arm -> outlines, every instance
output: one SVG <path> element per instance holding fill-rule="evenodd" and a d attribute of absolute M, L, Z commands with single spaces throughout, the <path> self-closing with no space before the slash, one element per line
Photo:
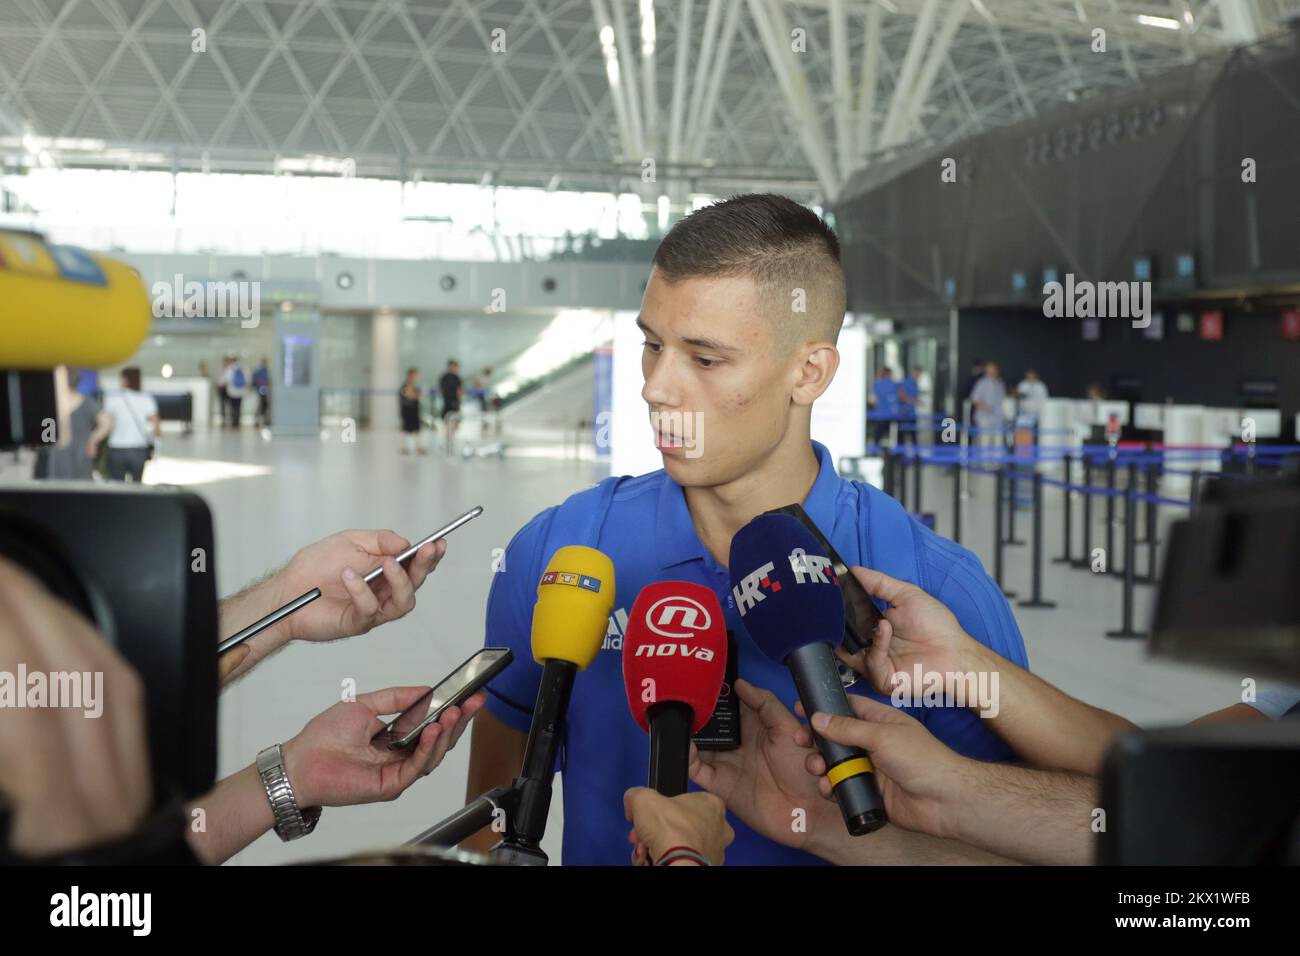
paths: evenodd
<path fill-rule="evenodd" d="M 980 720 L 1023 759 L 1033 764 L 1088 774 L 1098 774 L 1106 751 L 1117 736 L 1135 726 L 1120 716 L 1077 700 L 970 636 L 946 605 L 916 586 L 865 568 L 851 569 L 867 593 L 885 601 L 884 619 L 876 629 L 872 649 L 855 656 L 839 655 L 867 678 L 881 694 L 909 696 L 916 668 L 923 673 L 974 675 L 976 684 L 990 689 L 990 701 L 965 701 L 985 719 Z M 985 618 L 965 592 L 980 584 L 971 575 L 944 583 L 953 593 L 944 595 L 972 619 Z M 966 571 L 954 569 L 954 577 Z"/>
<path fill-rule="evenodd" d="M 818 755 L 806 727 L 769 691 L 737 679 L 735 689 L 741 705 L 741 748 L 732 751 L 704 752 L 691 748 L 690 777 L 698 786 L 723 800 L 728 810 L 761 835 L 783 845 L 801 849 L 837 865 L 989 864 L 1009 861 L 950 839 L 914 832 L 904 818 L 866 837 L 850 837 L 835 802 L 819 791 L 818 779 L 808 771 L 808 759 Z M 909 717 L 899 716 L 913 724 L 946 754 L 956 757 Z"/>
<path fill-rule="evenodd" d="M 424 731 L 414 749 L 394 752 L 373 747 L 370 739 L 384 726 L 379 715 L 396 713 L 415 703 L 429 687 L 392 688 L 358 696 L 355 701 L 339 702 L 313 719 L 297 736 L 283 744 L 285 768 L 299 808 L 354 805 L 395 799 L 438 766 L 483 705 L 483 694 L 472 695 L 462 707 L 450 707 Z M 192 824 L 186 836 L 193 851 L 205 864 L 222 863 L 273 828 L 274 820 L 264 786 L 254 764 L 220 781 L 216 788 L 188 806 L 191 815 L 202 809 L 204 825 L 197 833 Z"/>
<path fill-rule="evenodd" d="M 890 825 L 864 837 L 851 837 L 841 824 L 836 832 L 829 830 L 818 836 L 810 850 L 819 857 L 836 865 L 1016 865 L 1016 861 L 951 838 L 943 838 Z"/>
<path fill-rule="evenodd" d="M 321 597 L 245 643 L 251 649 L 243 663 L 234 668 L 230 679 L 241 675 L 292 640 L 327 641 L 362 634 L 379 625 L 402 617 L 415 607 L 415 593 L 446 553 L 445 539 L 423 546 L 404 569 L 392 557 L 410 546 L 410 542 L 390 531 L 343 531 L 303 548 L 281 569 L 219 603 L 219 639 L 226 638 L 315 586 L 322 590 Z M 377 564 L 383 566 L 383 575 L 369 586 L 360 577 Z"/>
<path fill-rule="evenodd" d="M 1093 815 L 1100 799 L 1097 780 L 1073 773 L 1032 769 L 1012 765 L 967 761 L 966 798 L 950 805 L 949 825 L 954 838 L 1036 865 L 1090 865 L 1094 862 L 1096 835 L 1092 829 Z"/>
<path fill-rule="evenodd" d="M 856 717 L 813 714 L 812 725 L 824 739 L 862 748 L 870 754 L 891 822 L 911 830 L 964 843 L 992 853 L 1033 864 L 1091 864 L 1095 837 L 1091 824 L 1099 795 L 1096 781 L 1079 775 L 973 760 L 955 753 L 931 735 L 918 721 L 893 707 L 855 694 L 849 698 Z M 808 756 L 805 769 L 819 777 L 826 772 L 825 760 L 815 751 Z M 822 796 L 830 796 L 830 783 L 823 777 L 817 782 Z M 802 727 L 799 741 L 811 743 L 811 731 Z"/>
<path fill-rule="evenodd" d="M 1120 734 L 1137 727 L 1121 716 L 1078 700 L 1031 673 L 1002 658 L 992 650 L 967 638 L 969 644 L 963 658 L 969 671 L 975 673 L 984 671 L 997 676 L 1000 689 L 998 710 L 987 721 L 996 734 L 1030 764 L 1091 775 L 1100 774 L 1106 751 Z"/>
<path fill-rule="evenodd" d="M 537 586 L 544 559 L 542 555 L 553 509 L 538 515 L 515 535 L 509 544 L 499 569 L 493 573 L 486 612 L 485 628 L 486 644 L 511 647 L 515 657 L 511 665 L 490 682 L 488 703 L 475 726 L 471 741 L 467 787 L 467 802 L 498 786 L 509 786 L 519 774 L 522 767 L 531 720 L 531 712 L 540 684 L 542 669 L 533 659 L 531 648 L 531 621 Z M 503 835 L 486 827 L 461 843 L 465 849 L 480 852 L 493 848 Z"/>
<path fill-rule="evenodd" d="M 486 709 L 476 722 L 471 735 L 466 803 L 497 786 L 509 786 L 520 772 L 526 748 L 527 734 L 510 726 Z M 501 838 L 501 834 L 486 827 L 460 844 L 464 849 L 480 852 L 490 850 Z"/>
<path fill-rule="evenodd" d="M 100 445 L 111 433 L 114 424 L 113 417 L 102 409 L 96 413 L 95 426 L 88 440 L 85 451 L 88 458 L 96 457 Z"/>

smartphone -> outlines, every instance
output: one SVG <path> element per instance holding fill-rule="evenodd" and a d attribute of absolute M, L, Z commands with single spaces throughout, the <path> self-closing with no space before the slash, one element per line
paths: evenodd
<path fill-rule="evenodd" d="M 871 646 L 876 627 L 883 615 L 830 543 L 799 503 L 767 511 L 766 514 L 784 514 L 798 519 L 813 535 L 824 549 L 840 582 L 845 613 L 844 649 L 851 654 L 855 654 Z"/>
<path fill-rule="evenodd" d="M 424 729 L 437 720 L 448 707 L 461 704 L 507 667 L 514 657 L 510 648 L 487 647 L 477 652 L 388 724 L 372 738 L 372 744 L 382 749 L 399 750 L 415 747 Z"/>
<path fill-rule="evenodd" d="M 320 597 L 322 593 L 319 588 L 313 588 L 219 643 L 218 654 L 225 653 L 278 622 Z M 476 506 L 467 512 L 409 547 L 394 558 L 399 565 L 406 565 L 422 546 L 444 537 L 482 513 L 482 506 Z M 382 575 L 382 564 L 373 568 L 363 576 L 363 582 L 370 583 Z"/>

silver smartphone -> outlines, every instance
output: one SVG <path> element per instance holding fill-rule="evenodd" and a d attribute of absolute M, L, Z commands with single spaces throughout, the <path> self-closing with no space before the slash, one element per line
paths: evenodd
<path fill-rule="evenodd" d="M 511 649 L 489 647 L 481 649 L 399 715 L 372 738 L 372 744 L 378 748 L 393 750 L 408 749 L 416 745 L 424 729 L 437 720 L 448 707 L 461 704 L 509 665 L 513 658 Z"/>

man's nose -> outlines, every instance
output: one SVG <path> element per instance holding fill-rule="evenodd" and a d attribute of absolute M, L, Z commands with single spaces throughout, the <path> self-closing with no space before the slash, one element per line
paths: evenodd
<path fill-rule="evenodd" d="M 676 380 L 672 361 L 665 353 L 661 353 L 657 360 L 651 366 L 646 374 L 641 396 L 652 408 L 661 407 L 677 407 L 680 403 L 680 390 Z"/>

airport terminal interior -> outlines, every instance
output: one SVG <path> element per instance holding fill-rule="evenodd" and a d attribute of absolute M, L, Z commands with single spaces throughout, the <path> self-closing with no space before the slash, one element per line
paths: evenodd
<path fill-rule="evenodd" d="M 358 637 L 285 647 L 219 695 L 216 778 L 235 773 L 353 690 L 434 683 L 492 639 L 487 599 L 513 537 L 536 515 L 612 475 L 643 475 L 664 465 L 647 403 L 644 317 L 660 245 L 677 226 L 735 196 L 786 197 L 835 230 L 846 291 L 836 376 L 812 408 L 811 432 L 842 476 L 883 488 L 921 524 L 969 549 L 1006 594 L 1032 671 L 1070 696 L 1147 728 L 1173 727 L 1243 701 L 1243 684 L 1297 685 L 1300 674 L 1153 653 L 1150 641 L 1172 536 L 1218 488 L 1284 479 L 1300 471 L 1300 3 L 1288 0 L 618 0 L 439 2 L 432 0 L 0 0 L 0 284 L 95 272 L 108 316 L 125 281 L 149 308 L 124 353 L 102 364 L 65 357 L 52 381 L 69 408 L 119 409 L 109 432 L 52 442 L 10 434 L 0 457 L 0 493 L 62 479 L 176 488 L 200 496 L 211 515 L 216 594 L 230 595 L 280 568 L 301 548 L 343 529 L 390 529 L 413 542 L 476 505 L 483 514 L 447 537 L 447 553 L 406 616 Z M 231 859 L 236 866 L 329 858 L 402 843 L 467 803 L 468 732 L 439 768 L 397 800 L 327 808 L 316 833 L 290 843 L 267 833 Z M 558 864 L 567 825 L 559 774 L 541 847 Z M 84 298 L 55 336 L 74 353 L 102 305 Z M 7 340 L 40 335 L 38 311 L 19 319 L 0 302 Z M 601 654 L 619 654 L 626 621 L 612 616 Z M 143 423 L 121 389 L 153 397 Z M 706 459 L 713 432 L 704 415 L 694 438 Z M 649 547 L 663 529 L 627 527 Z M 123 563 L 134 561 L 130 534 L 116 542 Z"/>

